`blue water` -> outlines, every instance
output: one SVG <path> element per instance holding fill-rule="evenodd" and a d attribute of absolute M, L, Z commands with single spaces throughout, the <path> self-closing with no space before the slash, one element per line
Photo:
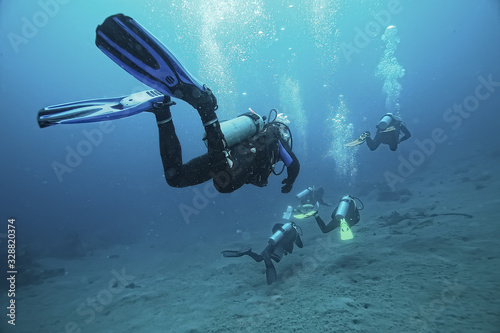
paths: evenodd
<path fill-rule="evenodd" d="M 154 119 L 149 113 L 114 122 L 103 138 L 77 166 L 58 176 L 53 162 L 65 163 L 69 147 L 75 150 L 85 137 L 84 132 L 99 129 L 98 124 L 62 126 L 40 130 L 36 125 L 36 111 L 43 106 L 81 99 L 119 96 L 143 89 L 142 85 L 105 57 L 94 45 L 94 28 L 110 14 L 121 12 L 134 17 L 170 48 L 190 71 L 211 88 L 219 99 L 221 120 L 253 109 L 264 116 L 272 107 L 288 114 L 294 134 L 296 155 L 301 159 L 302 169 L 294 190 L 313 184 L 346 188 L 357 181 L 381 178 L 388 163 L 397 163 L 396 156 L 383 147 L 373 154 L 363 147 L 355 153 L 348 168 L 357 167 L 353 175 L 330 154 L 334 129 L 329 121 L 338 111 L 340 94 L 345 104 L 343 125 L 352 124 L 354 134 L 372 129 L 385 110 L 384 79 L 375 73 L 387 47 L 380 37 L 388 25 L 396 25 L 400 41 L 393 54 L 406 73 L 399 81 L 402 88 L 399 98 L 400 112 L 415 138 L 428 138 L 433 127 L 443 127 L 451 132 L 449 141 L 472 148 L 485 139 L 493 139 L 499 117 L 494 113 L 499 97 L 494 92 L 456 131 L 441 119 L 445 110 L 474 92 L 479 76 L 493 75 L 493 81 L 500 81 L 499 10 L 497 1 L 429 1 L 364 1 L 360 3 L 316 1 L 306 5 L 295 1 L 271 4 L 260 2 L 249 3 L 236 1 L 218 5 L 202 1 L 192 3 L 149 1 L 142 5 L 109 1 L 105 3 L 69 1 L 65 3 L 26 1 L 22 3 L 1 2 L 2 111 L 5 120 L 2 124 L 2 184 L 5 189 L 2 210 L 4 216 L 16 216 L 31 227 L 26 237 L 36 230 L 37 237 L 66 229 L 111 231 L 136 232 L 144 221 L 169 218 L 168 228 L 186 229 L 177 206 L 185 201 L 192 206 L 193 189 L 172 189 L 163 181 Z M 231 195 L 219 195 L 197 216 L 192 215 L 194 223 L 210 224 L 211 228 L 226 228 L 240 215 L 255 211 L 274 212 L 276 206 L 292 199 L 292 194 L 278 196 L 281 177 L 271 177 L 270 185 L 263 189 L 248 186 Z M 205 152 L 201 140 L 201 126 L 195 112 L 182 102 L 173 110 L 185 160 Z M 400 154 L 407 154 L 416 147 L 410 141 L 400 146 Z M 229 221 L 218 222 L 221 210 Z M 353 153 L 336 151 L 337 155 Z"/>
<path fill-rule="evenodd" d="M 485 79 L 500 83 L 500 5 L 495 0 L 307 1 L 172 1 L 12 1 L 2 0 L 0 4 L 1 122 L 1 218 L 15 217 L 19 225 L 19 242 L 40 249 L 68 232 L 78 232 L 84 239 L 99 233 L 112 244 L 142 238 L 153 220 L 155 230 L 167 243 L 182 245 L 195 234 L 202 237 L 233 232 L 245 223 L 268 228 L 290 203 L 295 203 L 294 195 L 309 185 L 325 186 L 331 192 L 348 193 L 351 187 L 363 182 L 386 183 L 385 171 L 396 172 L 401 157 L 406 158 L 418 147 L 414 140 L 429 139 L 434 128 L 442 128 L 447 136 L 446 143 L 437 144 L 436 152 L 458 155 L 484 145 L 495 146 L 498 142 L 500 84 L 480 91 L 485 95 L 471 113 L 445 121 L 446 110 L 476 94 L 476 89 Z M 301 172 L 291 193 L 284 195 L 279 192 L 283 176 L 271 176 L 267 188 L 247 186 L 231 194 L 210 194 L 207 201 L 194 202 L 197 192 L 212 190 L 205 184 L 192 188 L 176 189 L 165 184 L 159 152 L 156 123 L 152 114 L 142 114 L 112 122 L 104 134 L 97 123 L 57 126 L 39 130 L 36 121 L 37 111 L 44 106 L 83 99 L 126 95 L 146 88 L 111 61 L 94 45 L 95 29 L 106 17 L 119 12 L 134 17 L 162 41 L 193 74 L 213 90 L 219 101 L 219 118 L 228 119 L 251 109 L 265 116 L 274 107 L 288 116 L 294 137 L 294 150 L 301 163 Z M 375 125 L 390 106 L 386 105 L 388 96 L 414 136 L 393 153 L 385 145 L 372 153 L 364 145 L 356 150 L 345 150 L 335 137 L 353 138 L 366 130 L 375 131 Z M 202 127 L 196 112 L 181 100 L 172 110 L 185 161 L 206 151 L 201 139 Z M 387 92 L 383 88 L 387 76 L 376 74 L 388 46 L 381 36 L 389 26 L 396 26 L 398 42 L 389 54 L 403 72 L 392 78 L 402 88 Z M 61 175 L 54 170 L 54 165 L 67 164 L 68 152 L 89 143 L 85 133 L 98 130 L 102 133 L 87 155 Z M 197 205 L 197 213 L 185 218 L 179 207 Z M 336 117 L 340 121 L 338 127 L 331 119 Z"/>

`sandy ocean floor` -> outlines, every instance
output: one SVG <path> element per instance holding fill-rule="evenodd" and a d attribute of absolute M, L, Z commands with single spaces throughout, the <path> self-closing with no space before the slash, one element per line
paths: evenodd
<path fill-rule="evenodd" d="M 297 249 L 276 265 L 280 280 L 270 286 L 266 285 L 263 263 L 255 263 L 249 258 L 222 258 L 220 250 L 252 246 L 257 252 L 264 248 L 270 230 L 256 231 L 248 241 L 241 239 L 216 239 L 174 252 L 161 246 L 152 247 L 146 242 L 100 250 L 79 260 L 44 259 L 40 263 L 45 267 L 65 267 L 66 275 L 48 279 L 42 284 L 22 287 L 17 296 L 18 313 L 15 330 L 2 319 L 0 330 L 4 332 L 174 332 L 184 333 L 222 332 L 500 332 L 500 223 L 499 218 L 500 194 L 500 150 L 458 158 L 442 155 L 422 166 L 403 184 L 412 194 L 404 193 L 394 201 L 380 201 L 381 193 L 376 184 L 363 184 L 351 192 L 363 198 L 366 208 L 361 213 L 361 220 L 353 229 L 355 236 L 351 241 L 341 241 L 337 230 L 323 236 L 313 220 L 298 221 L 303 230 L 304 249 Z M 331 200 L 344 194 L 325 188 Z M 327 221 L 332 209 L 327 207 L 319 212 Z"/>

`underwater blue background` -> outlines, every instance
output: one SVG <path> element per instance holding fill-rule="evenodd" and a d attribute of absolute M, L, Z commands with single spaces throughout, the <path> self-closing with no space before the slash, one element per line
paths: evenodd
<path fill-rule="evenodd" d="M 356 46 L 357 34 L 376 20 L 374 15 L 388 10 L 391 1 L 178 1 L 60 1 L 58 7 L 45 8 L 42 1 L 4 1 L 0 3 L 1 124 L 1 217 L 18 219 L 18 242 L 43 252 L 69 232 L 76 232 L 84 239 L 97 239 L 106 244 L 133 242 L 150 234 L 180 250 L 194 240 L 232 234 L 238 229 L 259 228 L 270 229 L 288 205 L 296 203 L 295 194 L 310 185 L 327 187 L 327 197 L 331 202 L 357 184 L 385 183 L 385 171 L 395 172 L 400 161 L 418 148 L 413 140 L 430 138 L 433 128 L 442 128 L 448 137 L 445 143 L 436 145 L 436 154 L 454 156 L 483 147 L 498 147 L 500 92 L 495 90 L 456 130 L 442 118 L 445 111 L 474 93 L 481 76 L 500 82 L 500 5 L 495 0 L 402 0 L 395 5 L 397 13 L 391 14 L 387 24 L 374 23 L 375 33 L 350 55 L 345 45 Z M 171 188 L 165 183 L 159 154 L 157 128 L 152 114 L 141 114 L 112 122 L 89 154 L 67 172 L 58 177 L 53 162 L 65 163 L 69 151 L 88 139 L 85 134 L 99 129 L 99 123 L 56 126 L 39 130 L 36 120 L 38 110 L 45 106 L 84 99 L 120 96 L 147 89 L 110 60 L 94 45 L 95 29 L 107 16 L 120 12 L 134 18 L 160 39 L 195 76 L 213 90 L 219 101 L 219 119 L 228 119 L 251 109 L 264 116 L 274 108 L 287 115 L 294 138 L 294 150 L 301 163 L 301 172 L 290 194 L 280 194 L 282 176 L 271 176 L 267 188 L 247 186 L 231 194 L 210 193 L 207 201 L 198 201 L 197 194 L 211 189 L 206 184 L 184 189 Z M 394 153 L 384 146 L 372 153 L 363 145 L 357 149 L 332 151 L 333 133 L 353 138 L 368 129 L 374 134 L 376 123 L 386 111 L 384 81 L 376 72 L 386 47 L 381 38 L 386 26 L 396 25 L 400 41 L 393 55 L 404 70 L 404 76 L 397 80 L 403 89 L 398 96 L 400 112 L 413 136 Z M 181 100 L 172 110 L 185 161 L 204 152 L 201 123 L 195 110 Z M 40 27 L 23 35 L 23 25 L 36 19 Z M 198 213 L 185 218 L 180 209 L 184 205 L 194 207 Z M 338 126 L 331 119 L 337 116 L 341 120 Z M 430 155 L 421 167 L 437 155 Z"/>
<path fill-rule="evenodd" d="M 279 195 L 279 177 L 271 177 L 270 185 L 263 189 L 247 186 L 232 195 L 217 195 L 199 216 L 193 216 L 193 223 L 212 229 L 232 229 L 242 214 L 274 215 L 294 193 L 311 184 L 347 189 L 351 181 L 378 180 L 389 163 L 399 163 L 393 154 L 380 148 L 376 155 L 363 148 L 357 154 L 358 174 L 354 180 L 338 176 L 334 159 L 325 157 L 332 139 L 326 121 L 338 104 L 338 96 L 343 94 L 349 113 L 347 118 L 357 132 L 371 130 L 385 111 L 381 79 L 374 75 L 384 49 L 380 33 L 348 58 L 339 46 L 354 42 L 356 28 L 364 30 L 368 22 L 375 20 L 373 14 L 388 10 L 386 1 L 336 2 L 313 2 L 315 6 L 323 5 L 325 9 L 313 11 L 312 5 L 294 1 L 261 4 L 231 2 L 216 4 L 200 1 L 187 5 L 180 1 L 138 3 L 111 1 L 100 3 L 70 1 L 53 10 L 55 14 L 28 42 L 14 46 L 11 40 L 2 38 L 2 108 L 5 119 L 2 126 L 3 163 L 2 182 L 5 186 L 4 215 L 17 217 L 30 227 L 27 237 L 35 230 L 39 238 L 69 229 L 98 231 L 108 234 L 140 232 L 146 221 L 155 220 L 168 230 L 189 232 L 190 226 L 180 223 L 178 204 L 190 204 L 194 195 L 191 189 L 172 189 L 163 180 L 155 126 L 152 115 L 144 114 L 114 122 L 113 129 L 71 173 L 64 173 L 60 182 L 50 163 L 65 161 L 67 146 L 75 148 L 85 137 L 81 131 L 99 128 L 97 124 L 69 125 L 40 130 L 36 125 L 36 111 L 43 106 L 81 99 L 119 96 L 143 89 L 142 85 L 105 57 L 94 45 L 94 30 L 106 16 L 119 12 L 132 16 L 160 39 L 195 76 L 212 88 L 219 100 L 221 120 L 246 112 L 249 107 L 265 116 L 272 107 L 290 116 L 296 153 L 302 164 L 301 173 L 291 194 Z M 415 139 L 428 137 L 431 128 L 443 125 L 442 112 L 473 92 L 479 75 L 499 77 L 499 10 L 497 1 L 450 1 L 401 1 L 398 14 L 392 14 L 389 25 L 397 25 L 401 41 L 396 52 L 397 61 L 405 68 L 400 99 L 401 113 Z M 455 132 L 447 143 L 471 150 L 482 142 L 494 140 L 499 117 L 494 113 L 499 97 L 494 95 Z M 205 151 L 200 139 L 202 128 L 196 113 L 185 103 L 179 102 L 173 113 L 186 160 Z M 43 9 L 36 1 L 17 3 L 3 1 L 2 6 L 2 30 L 21 34 L 22 23 L 19 18 L 35 14 Z M 304 133 L 297 134 L 295 120 L 307 122 Z M 397 153 L 404 154 L 413 148 L 406 144 Z M 286 87 L 286 79 L 294 82 Z"/>

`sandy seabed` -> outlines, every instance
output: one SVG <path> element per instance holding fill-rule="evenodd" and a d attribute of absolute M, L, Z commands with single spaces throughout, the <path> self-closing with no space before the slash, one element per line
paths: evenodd
<path fill-rule="evenodd" d="M 257 251 L 265 246 L 270 230 L 261 230 L 247 240 L 233 238 L 195 244 L 175 252 L 144 242 L 98 250 L 79 260 L 44 259 L 39 261 L 45 268 L 65 267 L 65 275 L 51 278 L 38 285 L 18 286 L 16 327 L 8 325 L 5 316 L 0 325 L 1 332 L 167 332 L 191 333 L 212 332 L 500 332 L 500 220 L 500 177 L 499 173 L 500 152 L 496 151 L 451 160 L 445 157 L 433 159 L 407 179 L 404 185 L 412 194 L 395 200 L 381 200 L 381 193 L 373 184 L 358 187 L 366 207 L 361 213 L 361 220 L 353 229 L 355 236 L 351 241 L 340 241 L 338 230 L 322 235 L 313 220 L 297 222 L 303 230 L 304 249 L 297 249 L 276 265 L 279 280 L 271 286 L 266 285 L 263 264 L 254 262 L 249 258 L 222 258 L 220 250 L 251 246 Z M 327 221 L 332 209 L 327 207 L 319 212 Z M 327 193 L 336 191 L 326 188 Z"/>

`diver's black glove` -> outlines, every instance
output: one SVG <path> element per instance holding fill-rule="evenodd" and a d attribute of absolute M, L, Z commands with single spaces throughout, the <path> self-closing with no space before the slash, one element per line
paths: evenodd
<path fill-rule="evenodd" d="M 293 185 L 293 181 L 291 181 L 287 178 L 285 178 L 282 182 L 282 184 L 286 184 L 281 188 L 281 192 L 284 193 L 289 193 L 292 189 Z"/>

